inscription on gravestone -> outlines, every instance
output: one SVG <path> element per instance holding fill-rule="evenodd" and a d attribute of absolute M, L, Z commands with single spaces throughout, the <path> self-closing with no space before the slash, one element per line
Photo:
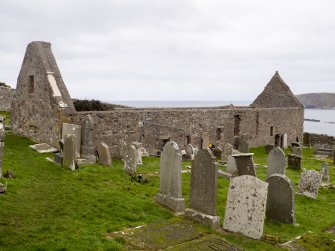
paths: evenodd
<path fill-rule="evenodd" d="M 321 178 L 319 173 L 314 170 L 305 170 L 305 168 L 301 174 L 301 178 L 298 187 L 298 193 L 314 199 L 316 199 L 318 192 L 319 189 L 321 185 Z"/>

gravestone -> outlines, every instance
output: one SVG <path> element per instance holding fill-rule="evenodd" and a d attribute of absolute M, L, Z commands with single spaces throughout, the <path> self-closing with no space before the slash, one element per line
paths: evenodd
<path fill-rule="evenodd" d="M 141 149 L 142 143 L 135 141 L 130 143 L 132 144 L 130 145 L 133 145 L 135 147 L 136 151 L 136 155 L 137 163 L 138 165 L 142 165 L 143 163 L 142 158 L 142 154 Z"/>
<path fill-rule="evenodd" d="M 293 146 L 292 149 L 292 154 L 296 155 L 297 156 L 302 157 L 302 148 L 301 147 Z"/>
<path fill-rule="evenodd" d="M 242 153 L 249 153 L 249 145 L 245 136 L 242 136 L 239 142 L 238 150 Z"/>
<path fill-rule="evenodd" d="M 221 159 L 222 161 L 227 162 L 228 160 L 228 156 L 231 156 L 233 153 L 233 146 L 231 144 L 227 143 L 225 143 L 223 149 Z"/>
<path fill-rule="evenodd" d="M 66 135 L 70 134 L 75 135 L 75 156 L 76 158 L 80 158 L 81 139 L 81 126 L 79 125 L 71 124 L 67 123 L 63 123 L 62 126 L 62 138 L 65 139 L 65 135 Z"/>
<path fill-rule="evenodd" d="M 293 154 L 288 154 L 288 168 L 298 170 L 302 169 L 301 168 L 301 157 Z"/>
<path fill-rule="evenodd" d="M 30 145 L 29 147 L 33 149 L 39 153 L 51 153 L 58 152 L 58 149 L 51 146 L 46 143 L 42 143 L 38 144 Z"/>
<path fill-rule="evenodd" d="M 275 145 L 269 144 L 265 145 L 264 147 L 266 154 L 269 154 L 272 150 L 273 148 L 274 150 Z"/>
<path fill-rule="evenodd" d="M 267 177 L 269 177 L 274 174 L 281 174 L 285 175 L 285 163 L 286 165 L 285 155 L 284 151 L 279 147 L 275 147 L 269 154 L 267 158 Z"/>
<path fill-rule="evenodd" d="M 294 199 L 294 190 L 292 182 L 285 175 L 281 174 L 274 174 L 267 178 L 266 182 L 268 182 L 268 191 L 266 211 L 266 218 L 277 222 L 295 224 L 296 220 L 295 214 Z"/>
<path fill-rule="evenodd" d="M 121 140 L 119 142 L 119 154 L 121 159 L 124 160 L 125 157 L 127 153 L 128 147 L 127 143 L 125 141 Z"/>
<path fill-rule="evenodd" d="M 328 164 L 327 162 L 323 162 L 321 166 L 321 170 L 320 172 L 321 178 L 321 182 L 328 183 L 330 183 L 329 169 Z"/>
<path fill-rule="evenodd" d="M 190 190 L 190 197 L 189 208 L 186 209 L 185 212 L 186 217 L 188 218 L 206 225 L 209 225 L 213 227 L 219 227 L 220 217 L 216 215 L 217 182 L 218 171 L 214 161 L 216 161 L 211 151 L 207 149 L 200 150 L 192 163 L 191 173 Z"/>
<path fill-rule="evenodd" d="M 131 176 L 135 175 L 136 174 L 137 162 L 136 152 L 137 152 L 136 148 L 132 145 L 130 146 L 129 146 L 125 154 L 124 159 L 124 170 Z"/>
<path fill-rule="evenodd" d="M 286 149 L 288 146 L 288 136 L 286 132 L 284 135 L 283 133 L 283 138 L 282 145 L 283 149 Z"/>
<path fill-rule="evenodd" d="M 4 141 L 5 139 L 5 128 L 4 123 L 1 123 L 0 121 L 0 141 Z"/>
<path fill-rule="evenodd" d="M 237 154 L 231 155 L 235 158 L 237 173 L 238 176 L 247 175 L 257 176 L 256 175 L 256 173 L 252 157 L 254 153 L 239 153 L 241 154 Z"/>
<path fill-rule="evenodd" d="M 181 166 L 182 156 L 178 146 L 175 142 L 169 140 L 165 145 L 161 154 L 160 165 L 160 193 L 157 193 L 155 198 L 157 202 L 177 212 L 183 212 L 185 208 L 185 202 L 182 196 L 182 187 Z"/>
<path fill-rule="evenodd" d="M 209 145 L 210 143 L 209 136 L 208 132 L 204 132 L 202 135 L 202 149 L 206 149 Z"/>
<path fill-rule="evenodd" d="M 247 175 L 232 178 L 230 181 L 225 213 L 224 225 L 224 229 L 235 232 L 239 232 L 250 238 L 259 239 L 263 236 L 263 229 L 265 217 L 266 204 L 268 187 L 268 183 L 262 181 L 253 176 Z"/>
<path fill-rule="evenodd" d="M 319 189 L 321 185 L 321 178 L 319 173 L 314 170 L 309 170 L 303 169 L 303 171 L 301 174 L 301 178 L 298 187 L 298 194 L 301 194 L 311 198 L 316 199 L 318 192 Z"/>
<path fill-rule="evenodd" d="M 193 160 L 195 155 L 194 153 L 195 151 L 194 147 L 190 144 L 188 144 L 185 149 L 186 155 L 188 159 Z"/>
<path fill-rule="evenodd" d="M 4 142 L 0 141 L 0 177 L 2 177 L 2 164 L 4 149 Z"/>
<path fill-rule="evenodd" d="M 71 169 L 71 170 L 75 170 L 76 151 L 76 136 L 72 134 L 68 134 L 64 135 L 64 148 L 63 165 Z"/>
<path fill-rule="evenodd" d="M 95 151 L 93 140 L 93 133 L 94 125 L 92 117 L 90 115 L 86 115 L 84 119 L 82 128 L 81 133 L 81 158 L 82 158 L 93 164 L 96 162 Z"/>
<path fill-rule="evenodd" d="M 212 152 L 213 152 L 214 157 L 217 158 L 221 158 L 222 153 L 222 149 L 219 147 L 215 147 Z"/>
<path fill-rule="evenodd" d="M 97 145 L 97 149 L 99 157 L 100 164 L 106 166 L 112 166 L 112 161 L 110 149 L 106 143 L 102 142 Z"/>
<path fill-rule="evenodd" d="M 236 163 L 235 159 L 231 154 L 229 157 L 228 155 L 227 163 L 227 167 L 226 171 L 231 174 L 235 176 L 239 175 L 237 173 Z"/>

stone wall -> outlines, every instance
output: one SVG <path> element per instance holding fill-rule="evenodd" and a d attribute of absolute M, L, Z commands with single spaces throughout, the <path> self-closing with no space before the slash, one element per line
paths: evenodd
<path fill-rule="evenodd" d="M 318 134 L 308 133 L 304 133 L 303 137 L 304 137 L 303 143 L 305 144 L 303 145 L 314 145 L 318 144 L 325 145 L 335 145 L 335 137 L 326 135 L 327 134 Z"/>
<path fill-rule="evenodd" d="M 0 86 L 0 111 L 5 111 L 9 112 L 10 110 L 11 104 L 15 91 L 15 89 L 7 88 L 9 87 L 4 87 Z"/>
<path fill-rule="evenodd" d="M 71 116 L 71 123 L 81 125 L 86 114 L 90 114 L 94 122 L 94 143 L 95 145 L 101 141 L 107 143 L 115 156 L 119 151 L 118 146 L 120 139 L 127 142 L 136 141 L 142 142 L 150 154 L 156 154 L 161 151 L 163 146 L 166 141 L 171 140 L 175 141 L 182 150 L 189 143 L 197 147 L 201 148 L 204 135 L 208 135 L 210 143 L 219 146 L 226 142 L 233 144 L 234 139 L 235 117 L 237 114 L 240 119 L 240 132 L 250 135 L 249 142 L 251 146 L 257 146 L 267 144 L 274 144 L 274 138 L 276 134 L 287 134 L 288 138 L 288 142 L 294 142 L 297 136 L 302 139 L 303 133 L 303 109 L 297 108 L 260 108 L 237 107 L 233 108 L 205 108 L 135 109 L 119 109 L 114 111 L 104 112 L 79 112 Z"/>

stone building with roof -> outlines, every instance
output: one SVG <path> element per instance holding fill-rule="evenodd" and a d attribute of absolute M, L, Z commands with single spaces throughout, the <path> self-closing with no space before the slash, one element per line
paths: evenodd
<path fill-rule="evenodd" d="M 50 43 L 42 42 L 32 42 L 27 47 L 18 80 L 15 97 L 12 103 L 11 114 L 12 128 L 13 132 L 27 136 L 38 142 L 45 142 L 57 148 L 63 122 L 83 125 L 85 116 L 90 115 L 93 121 L 93 140 L 95 145 L 102 141 L 110 147 L 114 156 L 118 156 L 120 139 L 127 142 L 140 141 L 150 154 L 159 153 L 166 142 L 172 140 L 178 143 L 182 150 L 188 143 L 201 148 L 210 143 L 221 145 L 226 142 L 233 144 L 235 136 L 245 133 L 249 135 L 249 145 L 254 146 L 277 143 L 285 147 L 288 143 L 303 138 L 304 108 L 281 78 L 277 71 L 263 91 L 250 106 L 233 106 L 178 108 L 119 108 L 112 111 L 96 112 L 79 112 L 75 111 L 70 95 L 63 80 L 52 52 Z"/>

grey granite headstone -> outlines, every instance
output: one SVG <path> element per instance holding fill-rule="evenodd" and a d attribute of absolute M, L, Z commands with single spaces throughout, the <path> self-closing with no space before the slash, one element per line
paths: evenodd
<path fill-rule="evenodd" d="M 253 176 L 247 175 L 232 178 L 230 181 L 226 206 L 224 224 L 224 229 L 235 232 L 239 232 L 250 238 L 259 239 L 263 236 L 263 229 L 265 217 L 266 204 L 268 188 L 268 183 L 262 181 Z"/>
<path fill-rule="evenodd" d="M 211 151 L 207 149 L 200 150 L 192 163 L 191 173 L 190 190 L 190 198 L 189 207 L 185 211 L 186 217 L 199 222 L 203 224 L 209 225 L 213 227 L 219 227 L 220 217 L 216 215 L 217 182 L 218 171 L 214 161 L 215 161 L 214 157 Z"/>
<path fill-rule="evenodd" d="M 141 149 L 142 143 L 135 141 L 130 143 L 132 144 L 130 145 L 133 145 L 136 149 L 136 155 L 137 163 L 138 165 L 142 165 L 143 164 L 142 157 L 142 153 L 140 149 Z"/>
<path fill-rule="evenodd" d="M 2 177 L 2 164 L 4 149 L 4 142 L 0 141 L 0 177 Z"/>
<path fill-rule="evenodd" d="M 301 157 L 293 154 L 288 154 L 288 168 L 291 169 L 300 170 L 301 168 Z"/>
<path fill-rule="evenodd" d="M 232 155 L 235 159 L 237 171 L 237 175 L 240 176 L 245 175 L 249 175 L 256 176 L 256 173 L 255 168 L 253 163 L 253 159 L 252 157 L 254 153 L 239 153 L 241 154 L 236 154 Z"/>
<path fill-rule="evenodd" d="M 110 149 L 106 143 L 102 142 L 97 145 L 97 149 L 99 157 L 100 164 L 106 166 L 112 166 L 112 160 L 111 153 Z"/>
<path fill-rule="evenodd" d="M 62 138 L 65 139 L 65 135 L 71 134 L 75 135 L 75 156 L 76 158 L 80 158 L 81 137 L 81 126 L 79 125 L 71 124 L 67 123 L 63 123 L 62 128 Z"/>
<path fill-rule="evenodd" d="M 267 158 L 267 177 L 269 177 L 274 174 L 281 174 L 285 175 L 285 164 L 286 166 L 285 154 L 283 150 L 279 147 L 276 147 L 272 149 Z"/>
<path fill-rule="evenodd" d="M 321 182 L 328 183 L 330 182 L 329 170 L 327 169 L 329 169 L 328 164 L 327 162 L 323 162 L 321 166 L 321 170 L 320 172 L 321 178 Z"/>
<path fill-rule="evenodd" d="M 279 174 L 273 174 L 272 176 L 268 177 L 266 181 L 269 184 L 268 189 L 267 203 L 266 210 L 266 218 L 277 222 L 295 224 L 296 222 L 294 200 L 294 190 L 292 182 L 285 175 Z"/>
<path fill-rule="evenodd" d="M 247 141 L 246 137 L 242 136 L 240 140 L 238 150 L 242 153 L 249 153 L 249 145 Z"/>
<path fill-rule="evenodd" d="M 229 157 L 228 155 L 227 162 L 227 167 L 226 171 L 231 174 L 235 176 L 239 175 L 237 173 L 236 163 L 235 159 L 231 154 Z"/>
<path fill-rule="evenodd" d="M 228 160 L 228 156 L 231 156 L 233 153 L 233 146 L 231 144 L 227 143 L 225 143 L 223 147 L 222 153 L 221 160 L 227 162 Z"/>
<path fill-rule="evenodd" d="M 81 133 L 81 158 L 86 159 L 89 163 L 93 163 L 92 164 L 96 162 L 95 151 L 93 140 L 93 133 L 94 125 L 92 117 L 90 115 L 86 115 L 84 119 L 82 128 Z"/>
<path fill-rule="evenodd" d="M 321 185 L 321 178 L 319 173 L 314 170 L 306 170 L 304 168 L 302 173 L 301 174 L 301 178 L 298 187 L 298 194 L 302 194 L 306 196 L 311 198 L 316 199 L 318 192 L 319 189 Z"/>
<path fill-rule="evenodd" d="M 125 154 L 124 159 L 124 170 L 131 176 L 135 175 L 136 174 L 137 162 L 136 152 L 137 152 L 136 148 L 132 145 L 130 146 L 129 146 Z"/>
<path fill-rule="evenodd" d="M 182 156 L 177 144 L 172 141 L 168 141 L 165 145 L 162 152 L 160 162 L 160 193 L 157 193 L 155 198 L 157 202 L 177 212 L 183 212 L 185 208 L 185 202 L 182 196 L 181 166 Z"/>
<path fill-rule="evenodd" d="M 76 154 L 75 149 L 76 151 L 76 136 L 73 134 L 67 134 L 65 135 L 64 136 L 64 148 L 63 165 L 71 169 L 71 170 L 75 170 L 75 166 Z"/>

